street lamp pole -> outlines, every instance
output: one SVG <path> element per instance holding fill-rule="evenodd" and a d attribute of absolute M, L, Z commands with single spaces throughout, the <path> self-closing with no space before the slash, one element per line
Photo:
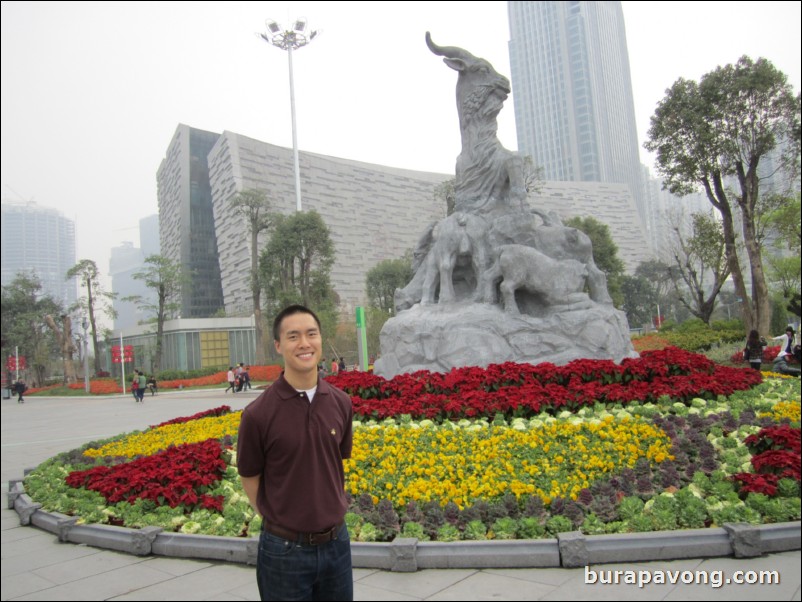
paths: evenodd
<path fill-rule="evenodd" d="M 266 20 L 267 32 L 259 36 L 272 45 L 288 52 L 289 77 L 290 89 L 292 135 L 296 202 L 296 211 L 302 211 L 299 158 L 297 136 L 295 99 L 292 55 L 294 51 L 310 43 L 319 32 L 313 30 L 307 38 L 305 32 L 306 26 L 306 19 L 300 18 L 295 20 L 293 30 L 283 30 L 277 22 L 271 19 Z"/>

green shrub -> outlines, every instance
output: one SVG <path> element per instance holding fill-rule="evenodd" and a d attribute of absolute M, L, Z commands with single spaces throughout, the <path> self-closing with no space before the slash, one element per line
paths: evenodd
<path fill-rule="evenodd" d="M 449 542 L 460 541 L 460 532 L 455 526 L 450 523 L 446 523 L 441 526 L 437 529 L 437 541 Z"/>
<path fill-rule="evenodd" d="M 469 540 L 486 540 L 487 529 L 483 522 L 479 520 L 472 520 L 467 525 L 464 532 L 464 539 Z"/>
<path fill-rule="evenodd" d="M 585 518 L 580 528 L 581 532 L 587 535 L 603 534 L 607 532 L 607 525 L 594 514 L 588 514 Z"/>
<path fill-rule="evenodd" d="M 227 366 L 222 367 L 205 368 L 194 370 L 189 370 L 185 371 L 179 370 L 166 370 L 158 373 L 157 380 L 159 381 L 180 380 L 187 379 L 198 378 L 215 374 L 219 372 L 227 370 Z"/>
<path fill-rule="evenodd" d="M 618 512 L 621 519 L 625 521 L 629 520 L 638 515 L 642 514 L 644 506 L 643 500 L 636 496 L 630 496 L 623 499 L 619 505 Z"/>
<path fill-rule="evenodd" d="M 410 538 L 415 538 L 421 541 L 429 541 L 430 537 L 425 531 L 424 527 L 420 523 L 414 522 L 405 522 L 401 532 L 401 537 Z"/>
<path fill-rule="evenodd" d="M 518 536 L 522 539 L 535 539 L 543 537 L 545 534 L 545 526 L 541 523 L 539 519 L 532 517 L 524 517 L 518 521 Z"/>
<path fill-rule="evenodd" d="M 364 523 L 361 528 L 357 537 L 357 540 L 363 542 L 373 542 L 377 540 L 379 533 L 377 528 L 373 524 L 369 523 Z"/>
<path fill-rule="evenodd" d="M 502 539 L 504 540 L 515 539 L 518 528 L 518 523 L 515 519 L 508 517 L 504 517 L 495 521 L 491 527 L 495 537 L 495 539 Z"/>
<path fill-rule="evenodd" d="M 675 494 L 678 506 L 677 513 L 677 523 L 680 528 L 703 528 L 708 518 L 707 507 L 704 501 L 696 496 L 688 489 L 684 488 Z"/>
<path fill-rule="evenodd" d="M 554 516 L 547 520 L 546 525 L 546 531 L 551 535 L 555 536 L 559 533 L 566 532 L 570 532 L 574 530 L 573 524 L 569 518 L 559 515 L 558 516 Z"/>

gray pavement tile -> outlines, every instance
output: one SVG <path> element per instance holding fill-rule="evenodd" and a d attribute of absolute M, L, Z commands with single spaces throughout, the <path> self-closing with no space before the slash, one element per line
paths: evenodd
<path fill-rule="evenodd" d="M 32 550 L 16 554 L 3 550 L 3 560 L 0 566 L 0 576 L 6 577 L 69 561 L 78 558 L 99 554 L 101 550 L 82 545 L 51 543 L 45 546 Z"/>
<path fill-rule="evenodd" d="M 378 572 L 378 569 L 372 569 L 355 568 L 353 571 L 353 578 L 355 582 L 363 579 L 368 576 Z"/>
<path fill-rule="evenodd" d="M 36 569 L 31 573 L 58 584 L 64 584 L 96 575 L 112 572 L 123 567 L 145 562 L 144 558 L 122 553 L 109 551 L 101 551 L 100 553 L 71 560 Z M 147 568 L 156 569 L 151 564 Z"/>
<path fill-rule="evenodd" d="M 412 601 L 423 600 L 420 598 L 378 587 L 371 586 L 360 582 L 354 583 L 354 599 L 356 602 L 371 601 L 400 601 Z"/>
<path fill-rule="evenodd" d="M 231 592 L 227 592 L 222 594 L 207 598 L 208 601 L 216 602 L 231 601 L 257 600 L 261 600 L 258 596 L 255 598 L 249 598 L 241 597 L 236 595 Z"/>
<path fill-rule="evenodd" d="M 251 583 L 255 584 L 255 576 L 253 572 L 253 567 L 233 564 L 215 564 L 190 573 L 132 590 L 128 593 L 116 596 L 115 600 L 207 600 L 215 596 L 226 594 L 231 591 Z"/>
<path fill-rule="evenodd" d="M 59 543 L 57 537 L 50 533 L 42 531 L 36 528 L 24 527 L 36 535 L 32 537 L 18 540 L 8 544 L 3 543 L 0 549 L 0 559 L 4 560 L 40 550 L 48 549 L 54 546 L 65 545 Z"/>
<path fill-rule="evenodd" d="M 169 574 L 177 577 L 203 569 L 208 567 L 213 566 L 214 562 L 191 559 L 175 558 L 156 556 L 149 556 L 146 560 L 149 567 Z"/>
<path fill-rule="evenodd" d="M 663 600 L 677 586 L 673 584 L 660 584 L 650 583 L 640 586 L 636 583 L 624 583 L 631 577 L 636 580 L 639 571 L 646 571 L 653 570 L 658 567 L 648 568 L 642 565 L 615 565 L 611 564 L 575 569 L 572 578 L 567 581 L 541 599 L 545 600 Z"/>
<path fill-rule="evenodd" d="M 514 568 L 510 569 L 484 569 L 483 572 L 505 576 L 547 585 L 559 586 L 571 579 L 578 569 L 553 568 L 523 569 Z"/>
<path fill-rule="evenodd" d="M 21 601 L 32 600 L 107 600 L 127 593 L 136 592 L 156 583 L 171 580 L 175 578 L 162 572 L 148 568 L 144 563 L 140 563 L 57 586 L 31 594 L 16 598 Z M 136 596 L 131 599 L 149 599 Z"/>
<path fill-rule="evenodd" d="M 434 601 L 447 600 L 507 600 L 516 601 L 539 600 L 554 590 L 554 586 L 529 581 L 492 573 L 480 571 L 426 599 Z"/>
<path fill-rule="evenodd" d="M 0 520 L 0 531 L 3 532 L 20 527 L 19 518 L 15 511 L 6 509 L 4 511 Z M 4 491 L 2 497 L 2 502 L 5 504 L 7 497 L 7 491 Z"/>
<path fill-rule="evenodd" d="M 28 527 L 17 524 L 16 528 L 4 529 L 0 534 L 0 541 L 1 545 L 12 544 L 19 541 L 36 537 L 37 533 L 42 533 L 37 529 L 32 529 Z"/>
<path fill-rule="evenodd" d="M 55 586 L 56 584 L 31 573 L 22 573 L 2 579 L 0 589 L 2 592 L 2 600 L 10 600 L 42 590 L 47 590 Z"/>
<path fill-rule="evenodd" d="M 433 595 L 462 581 L 478 571 L 467 569 L 430 569 L 411 573 L 378 572 L 360 580 L 360 584 L 371 586 L 405 594 L 420 599 L 428 598 Z"/>
<path fill-rule="evenodd" d="M 260 596 L 254 572 L 251 580 L 246 584 L 229 590 L 226 594 L 233 597 L 228 599 L 259 601 L 260 600 Z"/>
<path fill-rule="evenodd" d="M 706 559 L 700 563 L 699 570 L 707 576 L 708 583 L 689 583 L 678 586 L 665 600 L 696 600 L 702 597 L 706 600 L 790 600 L 799 588 L 800 556 L 798 551 L 764 557 L 744 559 L 726 558 Z M 761 572 L 766 580 L 770 579 L 773 583 L 739 583 L 735 581 L 745 578 L 749 580 L 760 578 Z M 784 574 L 788 578 L 783 582 Z"/>

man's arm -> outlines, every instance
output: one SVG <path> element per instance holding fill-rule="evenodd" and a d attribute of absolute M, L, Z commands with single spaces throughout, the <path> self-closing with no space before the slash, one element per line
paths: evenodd
<path fill-rule="evenodd" d="M 261 516 L 257 504 L 257 499 L 261 478 L 261 474 L 254 477 L 246 477 L 240 476 L 241 483 L 247 495 L 251 505 L 257 514 Z"/>

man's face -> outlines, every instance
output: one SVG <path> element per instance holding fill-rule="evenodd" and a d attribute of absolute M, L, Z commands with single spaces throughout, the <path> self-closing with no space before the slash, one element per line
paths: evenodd
<path fill-rule="evenodd" d="M 291 374 L 307 374 L 311 371 L 317 372 L 317 367 L 322 355 L 322 340 L 320 330 L 313 316 L 306 313 L 297 313 L 286 317 L 282 321 L 280 327 L 280 339 L 275 344 L 276 351 L 283 356 L 285 363 L 285 371 Z"/>

